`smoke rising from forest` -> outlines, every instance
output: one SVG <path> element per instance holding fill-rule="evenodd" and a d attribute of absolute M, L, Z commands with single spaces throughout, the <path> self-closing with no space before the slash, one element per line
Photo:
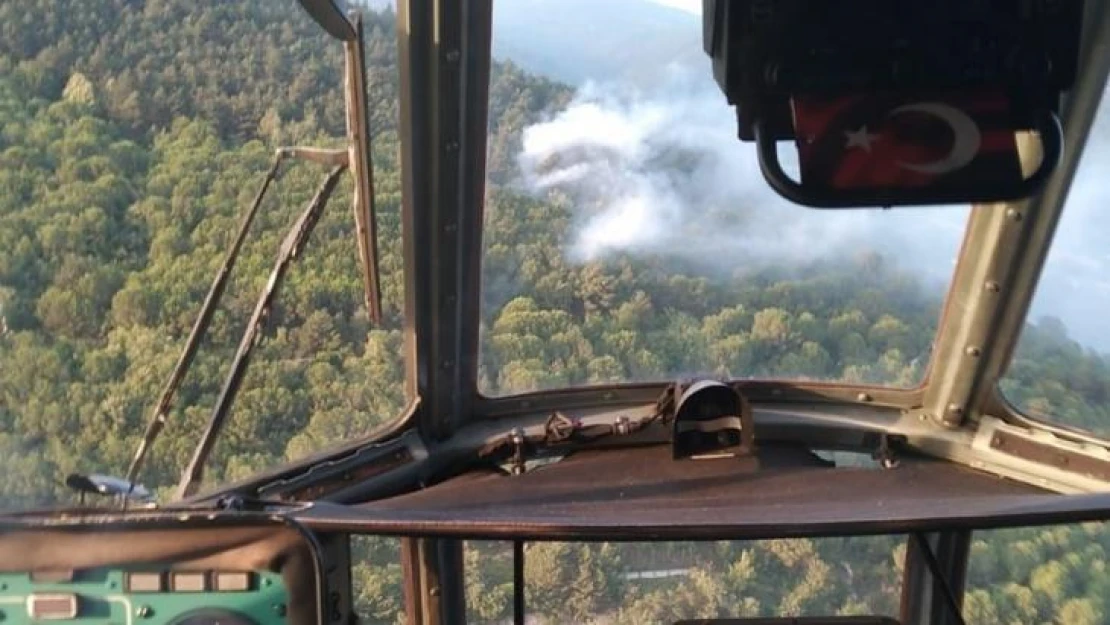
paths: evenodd
<path fill-rule="evenodd" d="M 676 69 L 652 92 L 630 91 L 620 86 L 584 85 L 568 108 L 525 130 L 521 163 L 526 182 L 535 190 L 557 189 L 570 195 L 577 210 L 578 229 L 569 254 L 576 260 L 592 260 L 616 253 L 672 255 L 730 272 L 741 267 L 805 263 L 871 249 L 909 262 L 915 266 L 943 269 L 938 276 L 946 280 L 962 234 L 966 211 L 959 208 L 912 209 L 897 211 L 870 210 L 825 212 L 795 206 L 780 198 L 767 185 L 759 172 L 754 145 L 737 141 L 734 112 L 711 80 Z M 787 169 L 796 168 L 796 157 L 785 144 L 781 156 Z"/>
<path fill-rule="evenodd" d="M 950 278 L 966 224 L 967 208 L 949 207 L 823 211 L 792 205 L 769 189 L 758 168 L 755 146 L 737 141 L 735 114 L 707 73 L 673 67 L 655 88 L 634 90 L 624 85 L 586 83 L 567 108 L 525 130 L 521 169 L 528 187 L 539 192 L 557 190 L 570 196 L 578 226 L 567 256 L 579 262 L 621 254 L 671 256 L 694 262 L 710 273 L 829 262 L 872 250 L 903 267 L 914 270 L 929 283 L 946 283 Z M 1100 212 L 1110 205 L 1110 187 L 1100 182 L 1096 169 L 1110 159 L 1110 115 L 1103 115 L 1095 128 L 1071 196 L 1032 314 L 1061 316 L 1076 339 L 1102 349 L 1110 348 L 1101 320 L 1110 310 L 1110 228 L 1091 228 L 1090 223 L 1106 223 Z M 780 144 L 780 154 L 788 173 L 797 169 L 796 153 L 789 144 Z"/>

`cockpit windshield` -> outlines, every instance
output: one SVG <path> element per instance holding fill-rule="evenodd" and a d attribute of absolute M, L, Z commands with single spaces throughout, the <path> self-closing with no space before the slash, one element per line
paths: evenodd
<path fill-rule="evenodd" d="M 766 186 L 752 147 L 735 140 L 736 113 L 723 98 L 700 51 L 700 2 L 639 2 L 632 12 L 626 2 L 574 3 L 554 11 L 550 3 L 519 0 L 494 3 L 494 71 L 490 93 L 489 175 L 484 240 L 480 392 L 493 396 L 573 386 L 670 380 L 702 375 L 736 378 L 806 380 L 910 388 L 924 382 L 937 325 L 960 248 L 970 208 L 940 207 L 819 211 L 791 204 Z M 552 19 L 534 20 L 536 12 L 552 13 Z"/>
<path fill-rule="evenodd" d="M 1107 623 L 1106 551 L 1110 546 L 1110 351 L 1106 164 L 1109 160 L 1110 5 L 1098 0 L 975 3 L 868 0 L 849 12 L 823 0 L 209 0 L 0 0 L 0 605 L 0 620 L 149 619 L 174 623 L 670 623 L 689 618 L 855 623 Z M 928 122 L 890 122 L 905 113 Z"/>

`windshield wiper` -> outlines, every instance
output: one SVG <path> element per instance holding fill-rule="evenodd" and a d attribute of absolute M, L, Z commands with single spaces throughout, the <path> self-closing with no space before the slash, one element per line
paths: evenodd
<path fill-rule="evenodd" d="M 372 162 L 369 144 L 369 119 L 366 94 L 366 75 L 362 16 L 355 12 L 350 19 L 356 37 L 344 41 L 346 71 L 345 80 L 345 93 L 347 113 L 347 131 L 349 163 L 354 179 L 353 208 L 357 242 L 363 276 L 366 309 L 371 323 L 380 326 L 382 319 L 382 312 Z"/>
<path fill-rule="evenodd" d="M 334 37 L 342 41 L 345 55 L 346 149 L 336 150 L 308 147 L 281 148 L 262 186 L 241 223 L 239 230 L 220 270 L 211 286 L 181 354 L 152 412 L 152 417 L 127 472 L 127 481 L 134 484 L 154 442 L 164 427 L 173 397 L 192 361 L 211 320 L 250 226 L 270 185 L 276 179 L 280 163 L 287 158 L 294 158 L 336 167 L 298 223 L 302 227 L 305 215 L 321 210 L 332 192 L 342 170 L 349 167 L 354 178 L 352 206 L 356 230 L 356 241 L 364 286 L 364 302 L 369 320 L 374 326 L 382 323 L 382 311 L 372 159 L 370 151 L 369 118 L 366 95 L 367 81 L 363 24 L 358 11 L 346 16 L 329 0 L 303 0 L 302 5 Z M 206 440 L 217 435 L 224 418 L 220 404 L 232 401 L 235 390 L 225 387 L 197 452 L 202 458 L 208 455 L 213 441 Z M 190 473 L 200 473 L 200 468 L 191 466 L 182 478 L 180 488 L 186 489 Z M 240 366 L 238 353 L 231 376 L 242 376 L 236 369 L 247 365 L 245 359 Z M 257 320 L 253 318 L 249 327 L 254 327 Z M 317 213 L 308 229 L 314 225 Z"/>
<path fill-rule="evenodd" d="M 137 479 L 151 448 L 164 428 L 173 398 L 193 360 L 201 342 L 208 329 L 217 306 L 224 292 L 230 275 L 235 265 L 250 228 L 271 185 L 277 178 L 282 162 L 291 158 L 341 168 L 348 163 L 349 155 L 347 151 L 323 149 L 310 147 L 287 147 L 277 149 L 272 165 L 252 203 L 242 218 L 239 228 L 211 285 L 181 353 L 152 412 L 147 428 L 126 474 L 126 481 L 137 486 Z"/>
<path fill-rule="evenodd" d="M 274 298 L 293 260 L 297 258 L 317 222 L 346 165 L 338 165 L 331 171 L 283 241 L 276 261 L 269 278 L 258 300 L 242 337 L 231 367 L 205 430 L 178 485 L 178 498 L 184 498 L 194 494 L 203 477 L 204 465 L 226 420 L 229 410 L 241 383 L 253 350 L 260 339 L 260 332 L 271 311 Z"/>
<path fill-rule="evenodd" d="M 151 446 L 164 427 L 173 397 L 192 362 L 201 341 L 209 326 L 217 305 L 226 287 L 228 279 L 237 259 L 247 234 L 267 191 L 276 177 L 285 155 L 284 151 L 279 151 L 263 183 L 250 207 L 242 219 L 237 233 L 207 294 L 199 314 L 191 330 L 184 348 L 153 410 L 151 419 L 126 475 L 126 481 L 134 485 Z"/>

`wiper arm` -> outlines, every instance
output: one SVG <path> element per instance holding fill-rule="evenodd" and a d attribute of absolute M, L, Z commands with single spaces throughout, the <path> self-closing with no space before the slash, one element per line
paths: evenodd
<path fill-rule="evenodd" d="M 184 498 L 194 494 L 202 479 L 204 467 L 228 415 L 230 408 L 240 386 L 254 347 L 259 341 L 259 333 L 269 315 L 274 298 L 292 262 L 299 254 L 319 219 L 324 207 L 346 166 L 340 164 L 331 171 L 283 241 L 278 256 L 267 283 L 258 300 L 239 345 L 230 370 L 204 432 L 179 483 L 177 497 Z"/>
<path fill-rule="evenodd" d="M 238 231 L 221 267 L 214 279 L 203 303 L 202 308 L 190 332 L 186 344 L 175 365 L 152 412 L 151 419 L 127 472 L 126 482 L 134 484 L 150 449 L 164 427 L 173 397 L 192 362 L 202 339 L 209 326 L 217 305 L 225 289 L 231 272 L 236 262 L 247 234 L 268 189 L 277 176 L 279 168 L 286 155 L 285 151 L 279 150 L 267 175 L 252 204 L 241 220 Z"/>

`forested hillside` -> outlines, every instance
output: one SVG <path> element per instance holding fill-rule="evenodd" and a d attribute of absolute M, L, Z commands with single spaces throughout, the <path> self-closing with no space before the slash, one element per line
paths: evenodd
<path fill-rule="evenodd" d="M 71 471 L 123 472 L 242 212 L 253 196 L 277 145 L 329 143 L 343 129 L 339 52 L 289 0 L 254 2 L 163 0 L 24 0 L 0 3 L 0 474 L 0 507 L 19 508 L 68 500 L 60 481 Z M 814 265 L 712 277 L 660 259 L 618 257 L 578 263 L 564 254 L 573 219 L 572 196 L 557 191 L 536 196 L 515 183 L 523 129 L 568 103 L 571 88 L 498 63 L 491 87 L 490 188 L 486 238 L 482 372 L 483 391 L 500 394 L 572 384 L 657 378 L 679 371 L 741 376 L 783 375 L 914 385 L 923 376 L 940 302 L 889 259 L 864 251 L 835 270 Z M 380 214 L 386 325 L 371 329 L 362 310 L 345 183 L 291 273 L 207 474 L 210 481 L 230 479 L 371 431 L 401 410 L 401 302 L 396 50 L 392 14 L 372 14 L 367 25 L 376 191 Z M 529 605 L 552 622 L 582 622 L 601 615 L 616 623 L 648 623 L 683 617 L 740 614 L 895 611 L 901 547 L 888 539 L 656 546 L 532 545 L 529 549 Z M 1110 619 L 1106 563 L 1110 534 L 1086 527 L 1014 532 L 975 543 L 968 610 L 976 623 L 1101 623 Z M 297 164 L 285 172 L 261 212 L 223 304 L 144 473 L 143 482 L 161 490 L 175 483 L 219 390 L 228 362 L 284 231 L 325 172 Z M 1110 431 L 1110 373 L 1103 358 L 1072 342 L 1060 324 L 1049 321 L 1029 329 L 1006 389 L 1032 411 L 1100 431 Z M 400 608 L 399 566 L 393 541 L 360 540 L 355 581 L 366 622 L 393 622 Z M 476 622 L 497 622 L 509 614 L 510 555 L 503 545 L 469 546 L 469 609 Z M 658 564 L 688 570 L 677 596 L 673 580 L 625 579 Z"/>

